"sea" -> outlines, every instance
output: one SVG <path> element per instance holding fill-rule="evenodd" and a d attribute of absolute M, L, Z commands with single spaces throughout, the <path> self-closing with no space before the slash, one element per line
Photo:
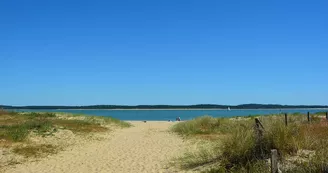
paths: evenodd
<path fill-rule="evenodd" d="M 323 112 L 327 112 L 328 109 L 240 109 L 236 110 L 230 109 L 232 110 L 212 109 L 204 109 L 194 110 L 190 109 L 178 110 L 116 110 L 94 109 L 55 109 L 37 110 L 21 109 L 19 110 L 15 110 L 13 111 L 26 112 L 61 112 L 66 113 L 81 114 L 99 116 L 110 116 L 122 120 L 139 121 L 170 121 L 168 120 L 174 121 L 178 116 L 183 120 L 190 120 L 196 117 L 202 116 L 206 115 L 216 117 L 234 117 L 238 116 L 261 115 L 267 115 L 285 113 L 304 113 L 311 112 L 309 113 Z"/>

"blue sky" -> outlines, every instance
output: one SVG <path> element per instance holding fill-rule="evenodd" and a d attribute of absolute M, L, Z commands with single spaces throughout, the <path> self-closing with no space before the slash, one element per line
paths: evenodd
<path fill-rule="evenodd" d="M 0 105 L 70 105 L 115 104 L 133 105 L 142 104 L 195 104 L 202 103 L 225 104 L 260 103 L 303 104 L 328 104 L 328 76 L 328 1 L 278 0 L 273 1 L 253 0 L 220 1 L 214 0 L 204 1 L 182 0 L 155 1 L 147 0 L 134 1 L 130 0 L 116 1 L 107 0 L 99 1 L 40 0 L 28 1 L 0 1 Z"/>

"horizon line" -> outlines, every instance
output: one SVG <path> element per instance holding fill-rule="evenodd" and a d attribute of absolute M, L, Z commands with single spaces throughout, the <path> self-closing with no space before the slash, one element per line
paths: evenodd
<path fill-rule="evenodd" d="M 100 104 L 80 105 L 19 105 L 21 106 L 15 105 L 0 105 L 0 107 L 31 107 L 35 106 L 40 107 L 47 107 L 45 106 L 54 107 L 81 107 L 100 106 L 114 106 L 131 107 L 150 106 L 229 106 L 233 107 L 240 106 L 252 105 L 265 106 L 328 106 L 328 105 L 322 104 L 270 104 L 272 103 L 267 104 L 255 103 L 236 104 L 207 104 L 203 103 L 205 104 L 140 104 L 136 105 L 114 104 Z"/>

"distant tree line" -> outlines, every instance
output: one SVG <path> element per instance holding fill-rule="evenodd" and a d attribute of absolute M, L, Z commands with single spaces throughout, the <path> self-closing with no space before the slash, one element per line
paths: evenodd
<path fill-rule="evenodd" d="M 231 105 L 227 105 L 205 104 L 198 104 L 196 105 L 139 105 L 135 106 L 117 105 L 101 105 L 79 106 L 16 106 L 0 105 L 0 109 L 55 109 L 226 109 L 229 107 L 232 109 L 276 109 L 297 108 L 328 108 L 328 105 L 290 105 L 268 104 L 251 104 Z"/>

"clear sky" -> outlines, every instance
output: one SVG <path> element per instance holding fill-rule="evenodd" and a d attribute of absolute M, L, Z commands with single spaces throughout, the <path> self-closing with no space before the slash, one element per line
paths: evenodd
<path fill-rule="evenodd" d="M 204 1 L 196 0 L 91 0 L 32 0 L 1 0 L 0 5 L 0 105 L 73 105 L 118 104 L 130 105 L 147 104 L 195 104 L 202 103 L 225 104 L 260 103 L 301 104 L 328 104 L 328 1 L 305 0 L 210 0 Z"/>

